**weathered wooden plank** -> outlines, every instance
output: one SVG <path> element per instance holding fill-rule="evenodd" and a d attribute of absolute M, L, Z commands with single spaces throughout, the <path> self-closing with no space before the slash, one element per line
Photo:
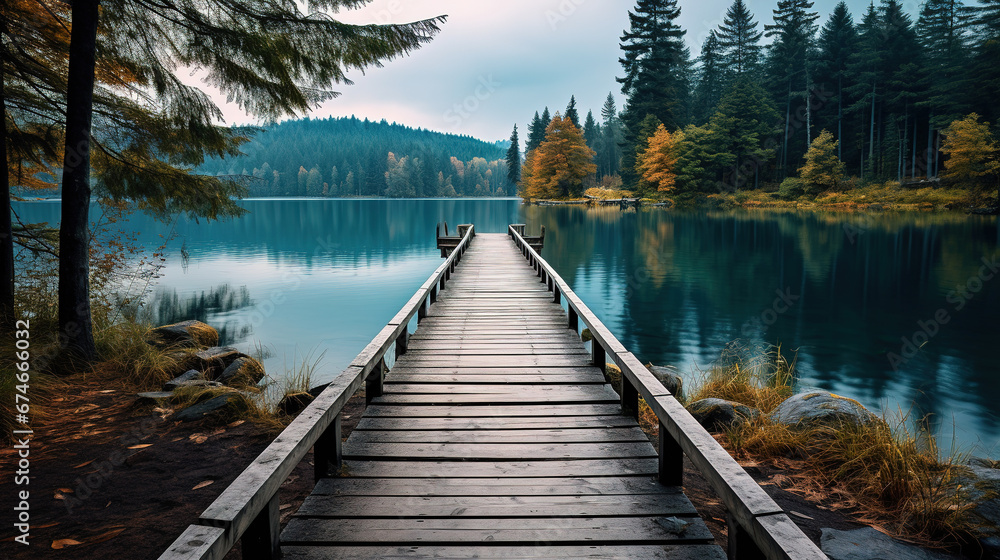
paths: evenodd
<path fill-rule="evenodd" d="M 495 375 L 489 374 L 449 375 L 436 375 L 428 373 L 421 373 L 417 374 L 399 374 L 387 376 L 385 380 L 388 393 L 393 391 L 387 385 L 395 383 L 427 383 L 448 384 L 459 383 L 468 385 L 479 384 L 497 384 L 497 383 L 534 385 L 539 384 L 602 384 L 607 382 L 603 376 L 597 373 L 589 374 L 567 374 L 557 375 L 521 374 L 520 375 L 510 374 Z"/>
<path fill-rule="evenodd" d="M 395 383 L 385 389 L 385 396 L 394 395 L 418 395 L 423 394 L 434 395 L 459 396 L 475 395 L 479 396 L 500 395 L 510 395 L 514 397 L 523 397 L 529 401 L 540 395 L 568 399 L 587 398 L 614 399 L 615 392 L 608 384 L 592 385 L 520 385 L 498 384 L 488 385 L 484 384 L 478 385 L 450 385 L 415 383 L 406 384 L 402 383 Z"/>
<path fill-rule="evenodd" d="M 378 460 L 358 461 L 345 461 L 346 472 L 352 477 L 399 478 L 424 477 L 474 478 L 515 477 L 551 477 L 652 476 L 657 473 L 658 463 L 656 458 L 615 458 L 595 460 L 587 459 L 573 460 L 521 461 L 504 460 L 488 462 L 438 461 L 410 461 L 406 462 Z"/>
<path fill-rule="evenodd" d="M 630 427 L 635 425 L 634 419 L 621 415 L 615 416 L 551 416 L 514 418 L 510 417 L 444 418 L 421 418 L 363 417 L 354 430 L 432 430 L 436 429 L 453 430 L 490 430 L 546 428 L 554 429 Z"/>
<path fill-rule="evenodd" d="M 594 495 L 551 496 L 543 495 L 495 496 L 308 496 L 294 517 L 335 518 L 441 518 L 478 517 L 501 518 L 554 517 L 568 518 L 576 517 L 696 516 L 697 512 L 691 503 L 683 494 Z"/>
<path fill-rule="evenodd" d="M 319 480 L 312 495 L 377 496 L 557 496 L 594 495 L 628 496 L 643 494 L 673 494 L 684 496 L 679 488 L 662 486 L 652 477 L 631 477 L 504 478 L 407 478 L 385 479 L 353 478 L 328 478 Z"/>
<path fill-rule="evenodd" d="M 640 428 L 634 426 L 617 428 L 545 429 L 497 430 L 487 430 L 483 429 L 458 431 L 438 430 L 384 431 L 356 431 L 351 434 L 352 441 L 357 444 L 399 442 L 404 443 L 572 443 L 599 442 L 648 442 L 648 438 Z"/>
<path fill-rule="evenodd" d="M 585 366 L 590 364 L 588 356 L 584 355 L 555 356 L 551 355 L 534 356 L 530 355 L 510 356 L 444 356 L 422 355 L 408 353 L 395 362 L 399 365 L 406 367 L 432 367 L 436 364 L 443 366 L 476 367 L 491 367 L 498 368 L 536 366 Z"/>
<path fill-rule="evenodd" d="M 366 546 L 295 546 L 283 547 L 283 558 L 297 560 L 369 560 L 375 558 L 384 560 L 419 559 L 463 560 L 474 558 L 488 560 L 531 559 L 543 559 L 548 560 L 560 558 L 602 560 L 633 560 L 639 558 L 647 560 L 725 560 L 726 556 L 720 547 L 713 545 L 642 545 L 620 546 L 597 545 L 591 546 L 555 546 L 545 543 L 538 543 L 528 546 L 384 546 L 380 547 Z"/>
<path fill-rule="evenodd" d="M 444 347 L 436 349 L 408 348 L 408 354 L 415 360 L 422 360 L 428 357 L 439 359 L 452 356 L 577 356 L 589 357 L 589 352 L 581 346 L 574 347 L 565 345 L 560 347 L 549 347 L 541 346 L 537 347 L 527 346 L 520 347 L 482 348 L 468 348 L 454 347 L 450 348 Z"/>
<path fill-rule="evenodd" d="M 446 444 L 432 443 L 358 443 L 349 437 L 344 446 L 344 458 L 353 460 L 368 459 L 409 459 L 432 460 L 457 459 L 465 461 L 491 461 L 506 460 L 523 461 L 565 459 L 585 459 L 656 458 L 656 452 L 648 442 L 576 443 L 567 444 L 547 443 L 494 444 L 486 443 L 450 443 Z"/>
<path fill-rule="evenodd" d="M 222 559 L 229 550 L 224 535 L 225 531 L 223 528 L 200 525 L 189 525 L 185 530 L 169 547 L 164 553 L 160 555 L 159 560 L 185 560 Z"/>
<path fill-rule="evenodd" d="M 328 542 L 351 543 L 389 543 L 414 545 L 440 543 L 466 543 L 475 542 L 532 544 L 545 543 L 586 544 L 590 543 L 615 544 L 633 542 L 648 543 L 690 542 L 698 544 L 708 543 L 714 538 L 700 519 L 695 517 L 609 518 L 571 518 L 473 519 L 461 518 L 412 520 L 386 519 L 291 519 L 282 535 L 282 541 L 288 545 Z"/>
<path fill-rule="evenodd" d="M 388 394 L 372 399 L 372 404 L 397 405 L 461 405 L 486 404 L 498 406 L 508 404 L 534 405 L 543 404 L 577 404 L 607 403 L 618 402 L 615 398 L 608 396 L 585 394 L 571 395 L 552 393 L 535 392 L 531 394 L 501 393 L 481 394 Z"/>
<path fill-rule="evenodd" d="M 386 376 L 399 375 L 417 375 L 421 374 L 434 375 L 502 375 L 507 376 L 530 375 L 578 375 L 582 377 L 591 376 L 595 374 L 603 376 L 598 368 L 587 366 L 537 366 L 504 368 L 501 373 L 494 368 L 474 367 L 465 367 L 450 365 L 433 365 L 407 366 L 397 363 Z"/>
<path fill-rule="evenodd" d="M 573 416 L 604 416 L 621 413 L 620 404 L 558 404 L 538 406 L 510 405 L 480 406 L 456 406 L 438 405 L 434 406 L 416 405 L 412 406 L 402 405 L 382 405 L 375 403 L 365 409 L 365 416 L 372 417 L 435 417 L 439 418 L 452 417 L 476 418 Z"/>

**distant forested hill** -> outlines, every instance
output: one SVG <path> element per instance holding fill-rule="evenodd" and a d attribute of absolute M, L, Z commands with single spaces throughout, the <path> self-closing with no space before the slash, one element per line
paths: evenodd
<path fill-rule="evenodd" d="M 456 196 L 505 196 L 517 194 L 507 179 L 504 143 L 489 143 L 471 137 L 434 132 L 382 121 L 377 123 L 352 117 L 296 120 L 268 126 L 241 148 L 245 155 L 223 160 L 211 159 L 201 167 L 201 172 L 225 175 L 246 175 L 256 178 L 248 182 L 250 196 L 380 196 L 403 197 Z"/>

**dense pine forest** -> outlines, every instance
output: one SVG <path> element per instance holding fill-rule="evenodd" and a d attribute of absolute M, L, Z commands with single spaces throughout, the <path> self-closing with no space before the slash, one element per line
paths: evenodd
<path fill-rule="evenodd" d="M 506 196 L 515 192 L 507 178 L 504 143 L 489 143 L 469 137 L 415 129 L 395 123 L 376 122 L 351 118 L 340 118 L 292 120 L 266 127 L 254 134 L 251 141 L 241 147 L 243 155 L 224 159 L 210 159 L 202 167 L 202 171 L 213 175 L 253 177 L 245 182 L 250 196 L 302 196 L 325 197 L 374 196 L 405 197 Z"/>
<path fill-rule="evenodd" d="M 772 24 L 762 26 L 743 0 L 733 0 L 721 24 L 708 35 L 695 59 L 683 40 L 686 33 L 676 22 L 681 9 L 676 0 L 638 0 L 629 15 L 630 27 L 621 37 L 621 90 L 627 100 L 621 113 L 616 113 L 611 94 L 597 119 L 589 112 L 582 124 L 574 98 L 562 113 L 545 110 L 531 121 L 519 192 L 527 198 L 578 196 L 591 186 L 624 187 L 643 195 L 666 193 L 675 198 L 762 188 L 778 190 L 787 198 L 889 181 L 995 189 L 1000 169 L 996 138 L 990 126 L 999 116 L 995 95 L 1000 85 L 1000 0 L 981 0 L 975 5 L 965 5 L 959 0 L 927 0 L 915 14 L 907 14 L 899 0 L 872 2 L 862 14 L 852 14 L 843 1 L 823 20 L 809 0 L 780 0 L 773 9 Z M 543 162 L 574 160 L 579 164 L 554 168 Z M 566 133 L 565 120 L 572 122 L 577 133 Z"/>

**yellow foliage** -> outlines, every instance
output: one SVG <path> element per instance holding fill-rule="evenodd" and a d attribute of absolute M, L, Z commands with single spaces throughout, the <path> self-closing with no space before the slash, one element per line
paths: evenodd
<path fill-rule="evenodd" d="M 678 158 L 677 149 L 678 144 L 683 140 L 683 131 L 679 130 L 672 134 L 661 123 L 654 134 L 648 141 L 649 147 L 638 157 L 637 168 L 646 182 L 657 186 L 657 191 L 666 192 L 673 190 L 677 175 L 676 171 Z"/>
<path fill-rule="evenodd" d="M 593 162 L 594 151 L 587 146 L 582 132 L 568 119 L 563 119 L 557 112 L 547 128 L 545 140 L 535 149 L 528 153 L 522 172 L 522 198 L 556 198 L 582 193 L 583 178 L 596 172 L 596 166 Z"/>
<path fill-rule="evenodd" d="M 813 141 L 805 156 L 806 164 L 798 170 L 809 194 L 813 194 L 837 187 L 845 175 L 845 165 L 839 158 L 837 152 L 838 142 L 829 131 L 824 130 Z"/>
<path fill-rule="evenodd" d="M 965 117 L 954 121 L 942 131 L 944 139 L 941 151 L 949 157 L 944 163 L 946 171 L 945 176 L 961 181 L 973 181 L 985 176 L 995 176 L 1000 173 L 1000 160 L 997 142 L 989 130 L 989 123 L 979 123 L 979 114 L 971 113 Z"/>

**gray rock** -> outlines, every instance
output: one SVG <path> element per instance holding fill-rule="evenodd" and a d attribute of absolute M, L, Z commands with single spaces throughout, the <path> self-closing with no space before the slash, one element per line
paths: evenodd
<path fill-rule="evenodd" d="M 221 411 L 230 407 L 230 406 L 237 407 L 245 403 L 245 397 L 238 393 L 234 392 L 224 394 L 198 403 L 174 413 L 172 420 L 186 422 L 200 420 L 211 414 Z"/>
<path fill-rule="evenodd" d="M 211 381 L 202 379 L 197 379 L 193 380 L 185 381 L 178 383 L 174 390 L 191 387 L 222 387 L 223 384 L 215 381 Z"/>
<path fill-rule="evenodd" d="M 696 420 L 710 432 L 722 431 L 736 424 L 757 417 L 757 411 L 740 403 L 714 398 L 708 398 L 695 401 L 687 406 L 688 410 Z"/>
<path fill-rule="evenodd" d="M 169 391 L 162 392 L 143 392 L 137 394 L 137 404 L 156 404 L 157 400 L 169 399 L 172 397 L 173 393 Z"/>
<path fill-rule="evenodd" d="M 782 402 L 771 414 L 771 420 L 777 423 L 788 425 L 805 424 L 835 425 L 848 424 L 862 425 L 879 419 L 855 400 L 840 396 L 824 391 L 814 391 L 795 395 Z"/>
<path fill-rule="evenodd" d="M 151 331 L 152 338 L 149 342 L 154 345 L 162 347 L 173 346 L 191 347 L 214 346 L 218 344 L 219 338 L 217 330 L 204 322 L 193 320 L 189 320 L 156 328 Z"/>
<path fill-rule="evenodd" d="M 680 398 L 683 385 L 683 381 L 679 374 L 677 369 L 672 366 L 656 366 L 650 365 L 646 367 L 660 382 L 668 391 L 676 397 Z"/>
<path fill-rule="evenodd" d="M 225 385 L 243 385 L 247 386 L 256 384 L 264 377 L 265 371 L 261 363 L 255 359 L 247 356 L 239 356 L 232 363 L 228 365 L 215 380 Z"/>
<path fill-rule="evenodd" d="M 195 353 L 195 356 L 200 363 L 201 367 L 205 372 L 207 378 L 214 379 L 220 375 L 225 369 L 240 357 L 249 357 L 236 349 L 231 347 L 211 347 Z"/>
<path fill-rule="evenodd" d="M 821 550 L 833 560 L 958 560 L 960 557 L 920 548 L 897 541 L 886 535 L 870 527 L 847 531 L 841 531 L 823 527 L 821 537 Z"/>
<path fill-rule="evenodd" d="M 202 378 L 202 374 L 199 370 L 191 369 L 179 376 L 165 383 L 163 387 L 163 391 L 172 391 L 179 387 L 182 383 L 200 379 Z"/>

